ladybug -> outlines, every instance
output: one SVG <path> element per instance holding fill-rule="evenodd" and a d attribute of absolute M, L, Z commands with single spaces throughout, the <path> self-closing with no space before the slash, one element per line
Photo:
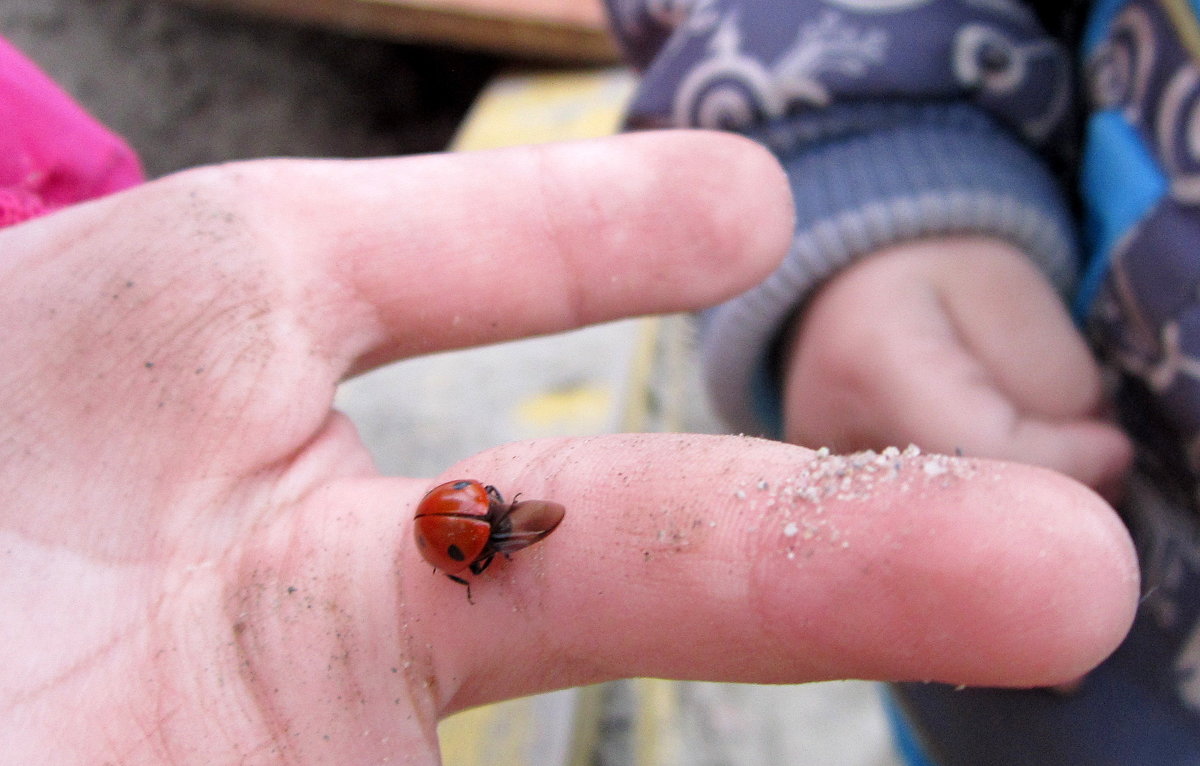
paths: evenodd
<path fill-rule="evenodd" d="M 475 575 L 482 574 L 498 553 L 505 556 L 535 543 L 552 533 L 565 515 L 565 508 L 557 502 L 534 500 L 506 503 L 497 489 L 474 480 L 455 480 L 438 485 L 428 492 L 417 506 L 414 522 L 415 541 L 423 559 L 455 581 L 467 587 L 467 598 L 471 602 L 469 581 L 460 576 L 468 570 Z"/>

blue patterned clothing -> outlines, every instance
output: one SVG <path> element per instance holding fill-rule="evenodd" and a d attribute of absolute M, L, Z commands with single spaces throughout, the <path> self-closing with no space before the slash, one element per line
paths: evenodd
<path fill-rule="evenodd" d="M 961 233 L 989 234 L 1009 240 L 1033 257 L 1064 292 L 1072 287 L 1078 266 L 1073 223 L 1062 190 L 1036 150 L 1057 147 L 1071 126 L 1072 82 L 1067 48 L 1042 30 L 1034 14 L 1018 3 L 999 0 L 608 0 L 610 16 L 630 60 L 642 70 L 641 85 L 627 118 L 631 127 L 705 127 L 749 132 L 774 150 L 789 172 L 799 218 L 792 250 L 785 264 L 760 286 L 707 314 L 702 353 L 708 386 L 719 411 L 733 428 L 749 433 L 779 434 L 778 390 L 771 366 L 771 349 L 783 325 L 813 288 L 839 268 L 884 246 L 922 236 Z"/>
<path fill-rule="evenodd" d="M 704 373 L 715 403 L 732 427 L 750 433 L 779 434 L 780 404 L 774 352 L 780 333 L 810 293 L 839 268 L 890 244 L 938 234 L 982 234 L 1003 238 L 1027 253 L 1071 302 L 1119 385 L 1119 410 L 1138 447 L 1138 462 L 1122 512 L 1141 557 L 1145 595 L 1130 637 L 1075 693 L 973 689 L 958 691 L 932 683 L 892 686 L 889 701 L 912 764 L 963 765 L 1200 766 L 1200 257 L 1200 0 L 1105 0 L 1057 3 L 992 0 L 607 0 L 615 30 L 644 79 L 628 114 L 630 127 L 709 127 L 749 133 L 775 151 L 790 177 L 799 217 L 791 251 L 782 266 L 759 286 L 705 314 L 702 335 Z M 1076 242 L 1072 196 L 1060 170 L 1078 166 L 1084 213 L 1083 246 Z M 1077 90 L 1087 95 L 1086 111 L 1071 103 Z M 1072 154 L 1082 122 L 1082 153 Z"/>

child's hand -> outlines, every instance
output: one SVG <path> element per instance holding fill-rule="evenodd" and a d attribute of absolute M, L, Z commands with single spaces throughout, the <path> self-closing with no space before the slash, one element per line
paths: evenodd
<path fill-rule="evenodd" d="M 1132 456 L 1128 439 L 1103 416 L 1104 401 L 1099 370 L 1057 294 L 1023 254 L 1000 240 L 964 237 L 921 240 L 898 246 L 848 268 L 820 290 L 801 315 L 785 348 L 784 389 L 785 437 L 792 442 L 843 450 L 913 443 L 927 450 L 991 457 L 1041 465 L 1067 474 L 1112 497 L 1117 493 Z"/>

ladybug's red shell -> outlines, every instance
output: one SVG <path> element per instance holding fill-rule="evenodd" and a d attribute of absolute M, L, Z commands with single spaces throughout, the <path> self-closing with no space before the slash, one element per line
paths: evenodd
<path fill-rule="evenodd" d="M 485 520 L 460 517 L 450 518 L 427 515 L 415 519 L 415 533 L 418 547 L 425 560 L 446 574 L 455 574 L 466 569 L 480 557 L 487 545 L 490 535 L 490 524 Z"/>
<path fill-rule="evenodd" d="M 447 574 L 455 574 L 466 569 L 483 555 L 491 536 L 490 514 L 495 490 L 473 480 L 459 480 L 438 485 L 423 498 L 417 509 L 414 526 L 415 539 L 422 556 L 433 566 Z"/>
<path fill-rule="evenodd" d="M 456 575 L 467 570 L 477 575 L 483 572 L 497 554 L 507 556 L 544 538 L 558 526 L 566 512 L 562 505 L 551 501 L 531 500 L 506 504 L 496 488 L 473 480 L 458 480 L 441 484 L 429 491 L 417 507 L 414 522 L 414 535 L 419 551 L 425 560 L 452 579 L 465 585 L 467 581 Z"/>
<path fill-rule="evenodd" d="M 458 480 L 441 484 L 430 490 L 421 501 L 416 512 L 417 517 L 428 515 L 448 515 L 487 516 L 493 499 L 500 497 L 495 489 L 473 480 Z"/>

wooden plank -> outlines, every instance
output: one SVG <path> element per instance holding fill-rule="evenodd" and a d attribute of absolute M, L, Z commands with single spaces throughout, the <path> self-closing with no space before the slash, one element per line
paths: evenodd
<path fill-rule="evenodd" d="M 366 0 L 377 4 L 400 6 L 420 6 L 443 9 L 450 12 L 497 17 L 514 17 L 538 19 L 555 23 L 564 23 L 593 28 L 602 29 L 605 23 L 602 5 L 595 0 Z"/>
<path fill-rule="evenodd" d="M 439 742 L 444 766 L 527 766 L 532 763 L 559 766 L 567 763 L 571 752 L 577 704 L 583 690 L 569 689 L 552 693 L 523 698 L 469 710 L 443 720 L 438 728 Z"/>
<path fill-rule="evenodd" d="M 579 63 L 611 63 L 619 59 L 617 48 L 606 26 L 601 0 L 176 0 L 194 6 L 216 8 L 330 27 L 361 35 L 407 41 L 435 43 L 546 60 Z"/>
<path fill-rule="evenodd" d="M 450 147 L 458 152 L 547 142 L 590 138 L 611 135 L 619 129 L 624 111 L 636 84 L 631 72 L 619 67 L 581 70 L 505 73 L 495 78 L 482 92 L 463 121 Z"/>

